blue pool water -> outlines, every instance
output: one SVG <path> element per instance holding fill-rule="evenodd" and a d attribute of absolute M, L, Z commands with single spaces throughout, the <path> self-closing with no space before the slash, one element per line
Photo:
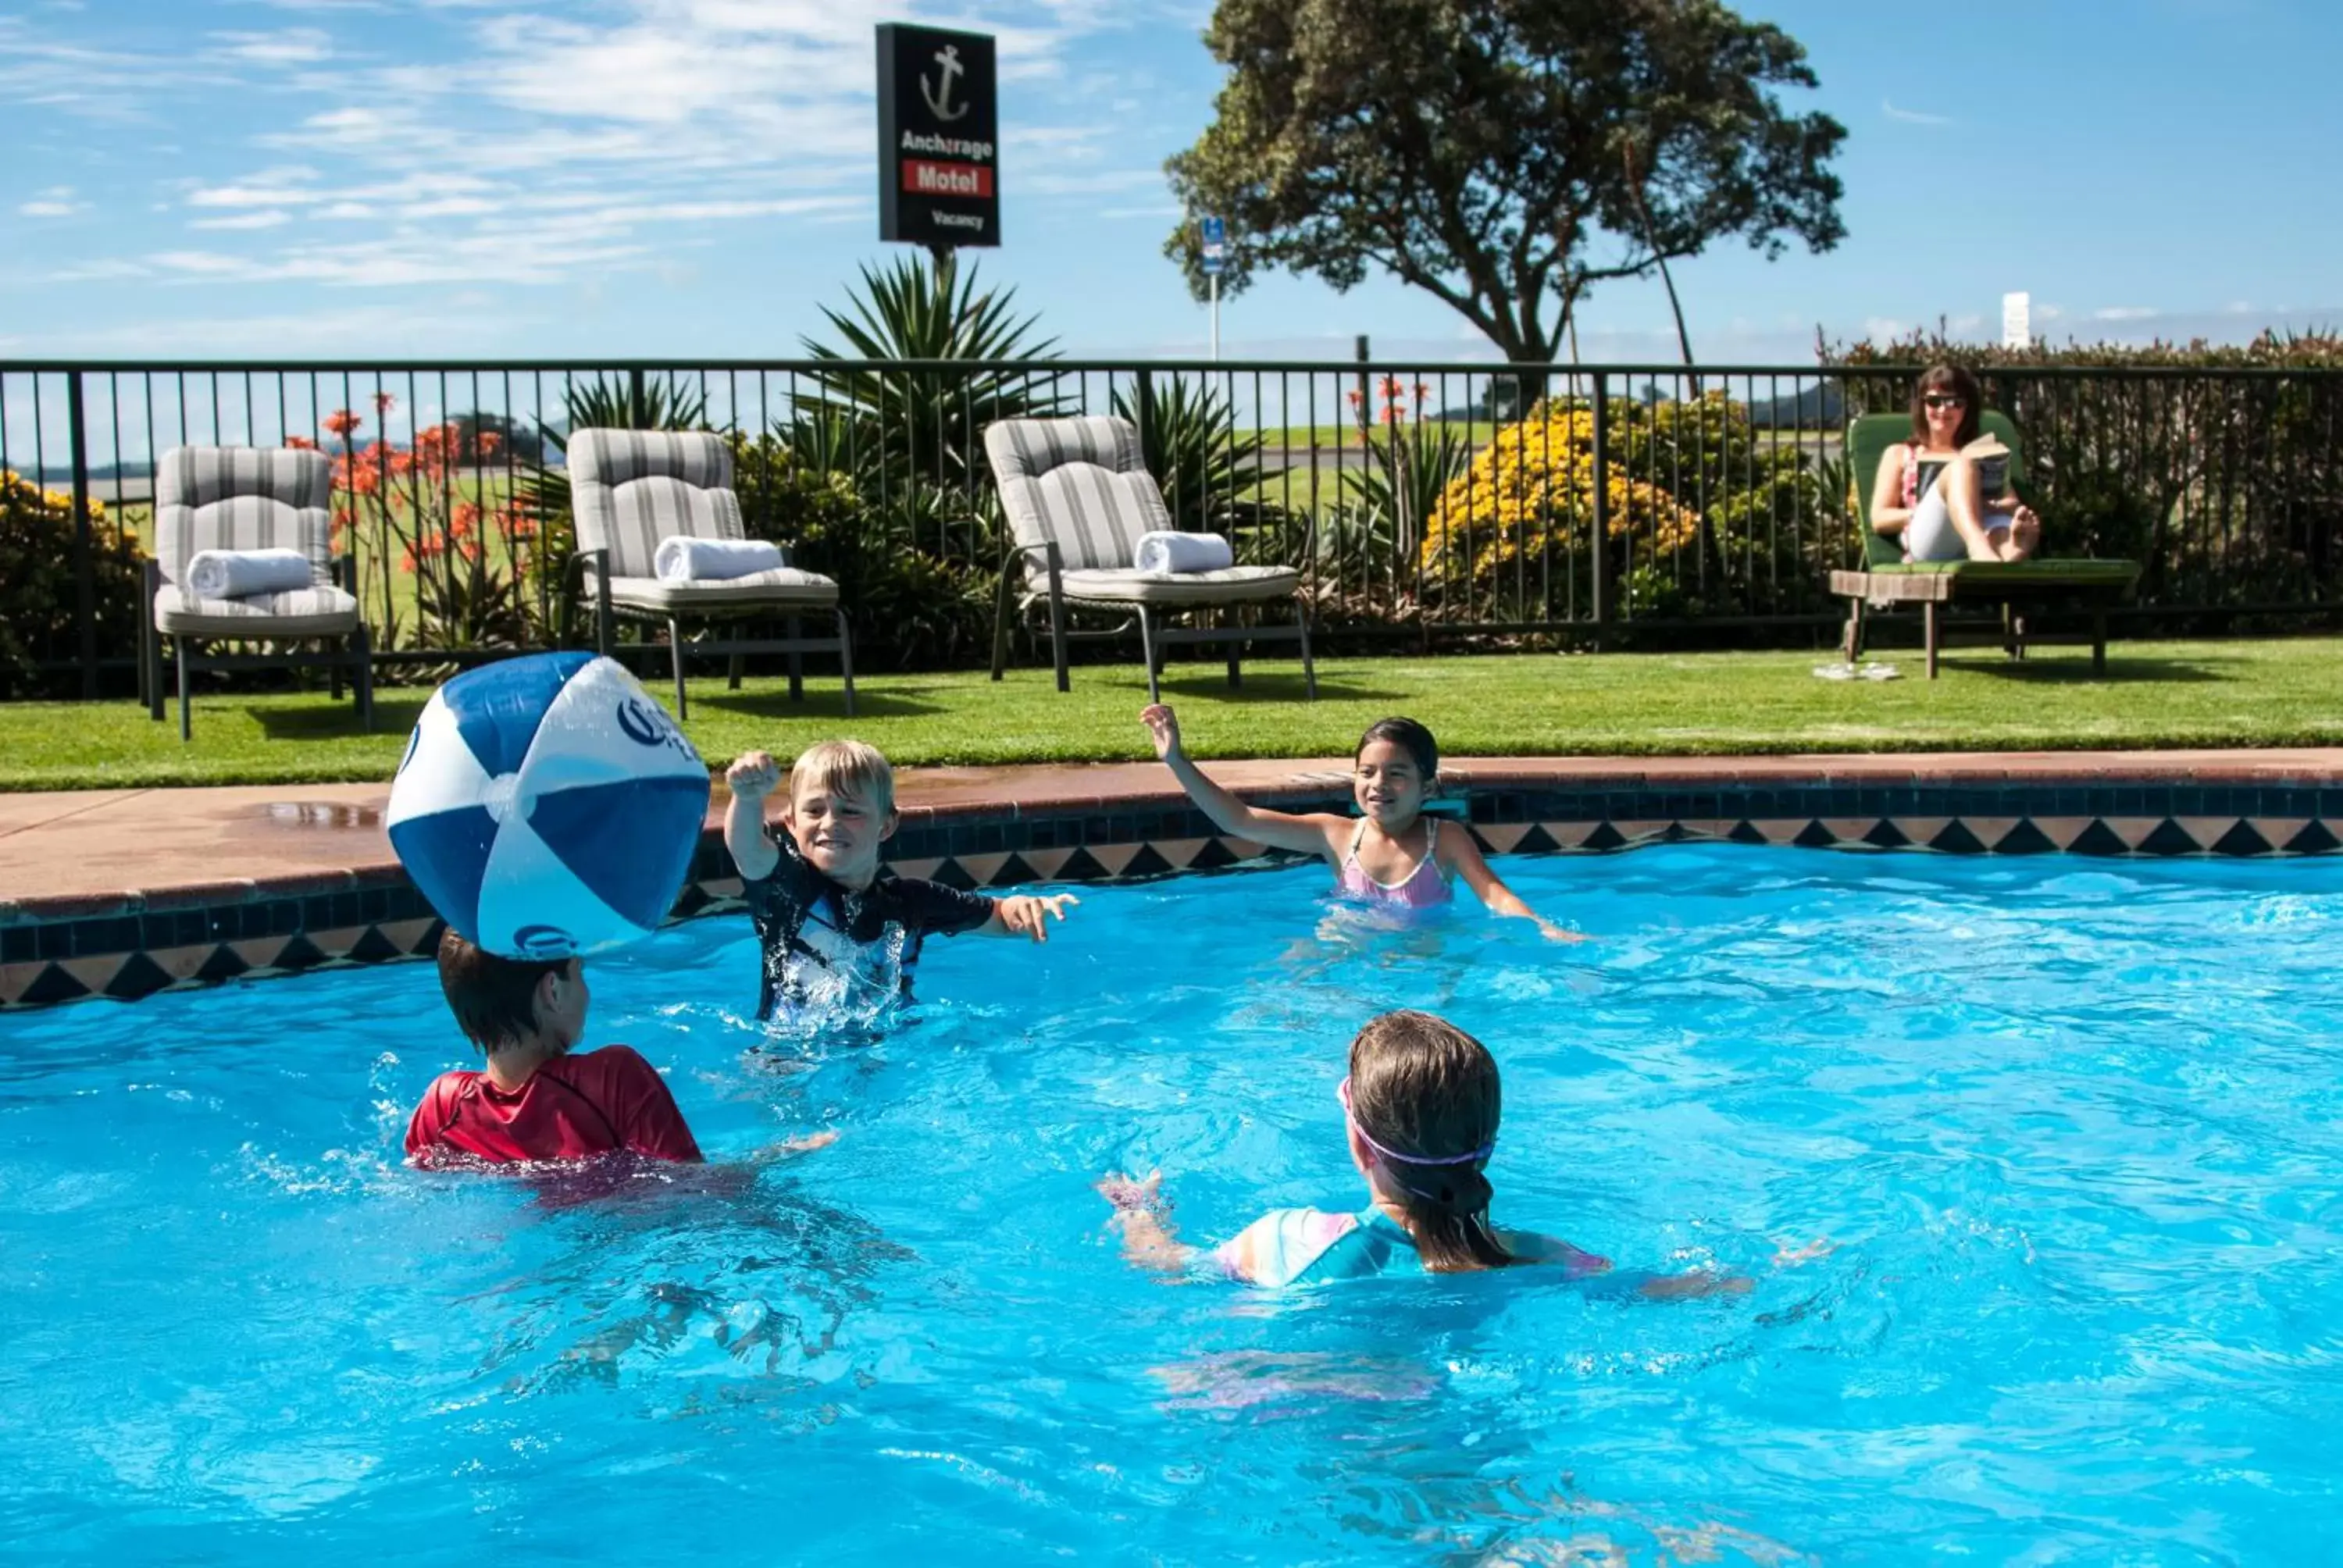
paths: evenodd
<path fill-rule="evenodd" d="M 780 1167 L 599 1192 L 407 1171 L 397 1154 L 407 1111 L 434 1072 L 466 1060 L 426 965 L 340 973 L 0 1019 L 0 1543 L 46 1561 L 690 1561 L 1218 1563 L 2216 1563 L 2331 1560 L 2343 1552 L 2343 1213 L 2342 865 L 1962 860 L 1679 846 L 1614 858 L 1505 862 L 1520 891 L 1602 938 L 1567 950 L 1471 910 L 1434 929 L 1315 940 L 1323 873 L 1303 869 L 1095 890 L 1045 950 L 964 939 L 930 947 L 920 1015 L 880 1044 L 753 1047 L 754 949 L 743 919 L 694 923 L 597 969 L 596 1040 L 629 1040 L 662 1068 L 712 1157 L 829 1126 L 838 1143 Z M 1637 1265 L 1720 1264 L 1757 1277 L 1747 1298 L 1669 1305 L 1590 1300 L 1547 1274 L 1478 1275 L 1272 1295 L 1153 1282 L 1121 1265 L 1089 1184 L 1105 1169 L 1161 1167 L 1192 1239 L 1219 1239 L 1269 1205 L 1355 1203 L 1333 1092 L 1349 1032 L 1388 1005 L 1436 1008 L 1490 1042 L 1507 1075 L 1497 1214 Z"/>

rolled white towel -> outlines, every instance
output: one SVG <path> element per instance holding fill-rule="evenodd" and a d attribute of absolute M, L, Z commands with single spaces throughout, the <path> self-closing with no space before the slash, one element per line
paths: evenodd
<path fill-rule="evenodd" d="M 306 588 L 314 585 L 312 564 L 306 553 L 293 548 L 268 548 L 245 551 L 205 550 L 196 552 L 187 563 L 186 585 L 200 598 L 238 598 Z"/>
<path fill-rule="evenodd" d="M 779 548 L 767 540 L 672 537 L 663 539 L 657 548 L 654 563 L 658 578 L 669 582 L 728 580 L 785 566 Z"/>
<path fill-rule="evenodd" d="M 1214 534 L 1156 531 L 1141 535 L 1134 551 L 1134 566 L 1140 572 L 1152 574 L 1180 574 L 1206 572 L 1233 566 L 1232 549 L 1227 538 Z"/>

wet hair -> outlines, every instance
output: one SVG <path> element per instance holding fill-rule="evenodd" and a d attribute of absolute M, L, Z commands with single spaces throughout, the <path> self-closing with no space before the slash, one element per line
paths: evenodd
<path fill-rule="evenodd" d="M 486 1053 L 521 1042 L 537 1032 L 536 992 L 547 974 L 567 973 L 576 960 L 569 958 L 544 960 L 510 959 L 486 951 L 448 927 L 444 932 L 437 950 L 437 965 L 443 993 L 462 1031 Z"/>
<path fill-rule="evenodd" d="M 1925 443 L 1929 436 L 1924 397 L 1932 393 L 1949 392 L 1964 398 L 1961 422 L 1954 440 L 1956 446 L 1965 446 L 1976 437 L 1980 430 L 1983 402 L 1981 386 L 1972 373 L 1961 367 L 1941 362 L 1924 372 L 1916 385 L 1910 406 L 1914 441 Z"/>
<path fill-rule="evenodd" d="M 788 783 L 792 802 L 803 788 L 821 789 L 864 802 L 882 818 L 893 809 L 893 787 L 890 765 L 877 749 L 859 740 L 844 739 L 820 742 L 799 755 L 790 768 Z"/>
<path fill-rule="evenodd" d="M 1354 751 L 1354 764 L 1369 745 L 1380 741 L 1396 745 L 1407 753 L 1422 773 L 1427 790 L 1436 788 L 1440 758 L 1437 743 L 1431 731 L 1420 722 L 1405 717 L 1392 717 L 1374 722 L 1364 731 Z"/>
<path fill-rule="evenodd" d="M 1427 1271 L 1445 1272 L 1503 1267 L 1519 1261 L 1501 1245 L 1487 1225 L 1493 1191 L 1483 1171 L 1487 1155 L 1461 1163 L 1413 1163 L 1404 1157 L 1410 1152 L 1442 1161 L 1493 1146 L 1502 1109 L 1498 1068 L 1483 1044 L 1446 1020 L 1419 1010 L 1395 1010 L 1371 1019 L 1353 1040 L 1349 1058 L 1352 1118 L 1359 1131 L 1375 1145 Z"/>

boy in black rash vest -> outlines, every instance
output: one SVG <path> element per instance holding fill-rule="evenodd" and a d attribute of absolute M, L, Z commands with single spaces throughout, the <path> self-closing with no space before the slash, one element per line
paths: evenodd
<path fill-rule="evenodd" d="M 801 1003 L 816 994 L 869 1003 L 891 985 L 907 1000 L 923 938 L 929 934 L 1023 935 L 1042 942 L 1050 919 L 1062 920 L 1073 895 L 990 897 L 880 870 L 880 848 L 897 828 L 890 767 L 879 750 L 857 740 L 821 742 L 799 755 L 791 769 L 779 840 L 765 829 L 763 802 L 780 784 L 780 770 L 769 753 L 750 750 L 735 760 L 725 776 L 732 796 L 724 831 L 764 953 L 757 1016 L 769 1019 L 779 1002 Z"/>

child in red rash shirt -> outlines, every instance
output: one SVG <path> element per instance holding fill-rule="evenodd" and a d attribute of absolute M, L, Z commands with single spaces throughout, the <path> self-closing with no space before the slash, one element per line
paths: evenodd
<path fill-rule="evenodd" d="M 589 994 L 578 959 L 526 961 L 486 953 L 450 928 L 441 940 L 437 959 L 442 989 L 459 1025 L 486 1055 L 485 1070 L 451 1070 L 436 1079 L 414 1113 L 406 1136 L 406 1153 L 418 1165 L 572 1160 L 623 1151 L 661 1160 L 698 1163 L 703 1157 L 662 1078 L 639 1053 L 622 1044 L 570 1055 L 584 1029 Z"/>

